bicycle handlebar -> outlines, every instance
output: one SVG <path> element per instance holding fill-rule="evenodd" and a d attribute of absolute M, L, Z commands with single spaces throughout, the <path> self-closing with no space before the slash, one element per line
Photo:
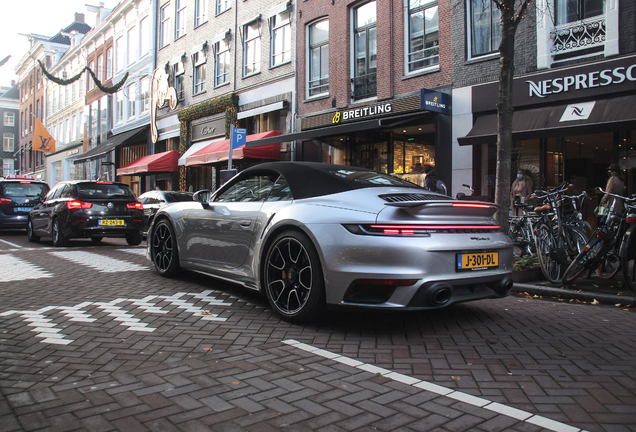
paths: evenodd
<path fill-rule="evenodd" d="M 596 189 L 603 193 L 616 198 L 626 200 L 624 201 L 632 202 L 636 201 L 636 197 L 629 198 L 624 196 L 619 195 L 607 192 L 600 187 L 597 187 Z"/>

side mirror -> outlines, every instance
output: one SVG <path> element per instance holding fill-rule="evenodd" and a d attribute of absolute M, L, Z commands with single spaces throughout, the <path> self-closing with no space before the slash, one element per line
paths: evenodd
<path fill-rule="evenodd" d="M 206 189 L 204 189 L 193 194 L 193 200 L 201 203 L 202 207 L 206 210 L 209 206 L 209 202 L 211 195 L 211 191 Z"/>

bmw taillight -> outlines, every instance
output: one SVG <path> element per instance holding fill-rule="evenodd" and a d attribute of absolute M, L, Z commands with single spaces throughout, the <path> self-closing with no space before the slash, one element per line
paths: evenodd
<path fill-rule="evenodd" d="M 139 201 L 132 203 L 128 203 L 127 206 L 128 209 L 132 209 L 143 210 L 143 204 L 140 202 Z"/>
<path fill-rule="evenodd" d="M 7 198 L 0 198 L 0 205 L 10 205 L 12 202 L 12 200 Z"/>
<path fill-rule="evenodd" d="M 67 208 L 68 210 L 81 209 L 89 209 L 91 208 L 93 204 L 92 203 L 84 202 L 76 200 L 72 200 L 67 202 Z"/>

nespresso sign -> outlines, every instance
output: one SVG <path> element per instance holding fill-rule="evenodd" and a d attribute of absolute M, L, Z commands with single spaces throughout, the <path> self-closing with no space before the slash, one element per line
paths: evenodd
<path fill-rule="evenodd" d="M 515 78 L 513 82 L 513 103 L 516 108 L 537 104 L 554 103 L 566 103 L 571 99 L 610 97 L 632 92 L 636 92 L 636 55 L 624 58 L 581 65 Z M 474 86 L 472 94 L 473 112 L 494 111 L 496 107 L 498 94 L 498 82 Z"/>
<path fill-rule="evenodd" d="M 225 118 L 221 118 L 197 124 L 192 124 L 192 142 L 207 139 L 214 138 L 225 135 Z"/>

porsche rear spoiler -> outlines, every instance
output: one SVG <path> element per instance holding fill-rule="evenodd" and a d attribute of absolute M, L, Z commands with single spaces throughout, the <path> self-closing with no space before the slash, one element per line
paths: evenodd
<path fill-rule="evenodd" d="M 385 206 L 388 206 L 401 208 L 424 215 L 446 215 L 450 216 L 457 215 L 486 216 L 491 216 L 495 214 L 498 208 L 497 204 L 479 201 L 449 201 L 412 201 L 390 202 L 384 202 Z"/>

